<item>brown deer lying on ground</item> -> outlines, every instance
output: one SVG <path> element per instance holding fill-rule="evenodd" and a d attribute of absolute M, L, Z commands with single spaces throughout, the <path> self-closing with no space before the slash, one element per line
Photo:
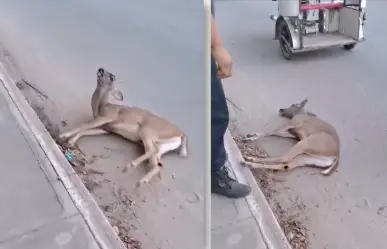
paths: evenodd
<path fill-rule="evenodd" d="M 340 150 L 340 142 L 337 132 L 333 126 L 320 119 L 314 114 L 303 111 L 308 100 L 306 99 L 299 104 L 293 104 L 288 108 L 279 110 L 280 116 L 290 119 L 290 124 L 278 130 L 267 133 L 260 133 L 248 134 L 243 141 L 253 141 L 266 136 L 275 136 L 298 139 L 300 141 L 292 147 L 286 154 L 280 157 L 270 158 L 243 157 L 242 164 L 254 168 L 267 168 L 277 170 L 285 170 L 303 166 L 313 166 L 325 169 L 321 173 L 324 175 L 329 175 L 335 171 L 339 164 Z"/>
<path fill-rule="evenodd" d="M 179 150 L 180 155 L 184 157 L 188 155 L 187 148 L 187 137 L 175 126 L 168 121 L 149 112 L 140 108 L 113 104 L 108 101 L 111 95 L 119 101 L 123 100 L 122 92 L 115 88 L 115 76 L 104 69 L 100 68 L 97 72 L 97 86 L 91 98 L 91 105 L 94 118 L 93 120 L 74 129 L 61 134 L 59 138 L 63 140 L 68 140 L 68 145 L 74 145 L 80 137 L 88 135 L 98 135 L 105 134 L 109 132 L 117 134 L 133 142 L 143 145 L 145 150 L 144 154 L 125 166 L 122 172 L 126 172 L 129 166 L 136 167 L 148 159 L 152 168 L 144 177 L 139 180 L 138 185 L 142 185 L 149 182 L 152 177 L 160 173 L 161 163 L 161 156 L 168 152 Z"/>

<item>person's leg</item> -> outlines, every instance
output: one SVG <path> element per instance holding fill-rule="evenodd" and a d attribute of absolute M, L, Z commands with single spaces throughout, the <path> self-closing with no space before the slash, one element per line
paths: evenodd
<path fill-rule="evenodd" d="M 228 175 L 227 168 L 224 166 L 227 159 L 227 154 L 224 145 L 224 136 L 228 126 L 229 120 L 229 114 L 226 100 L 221 80 L 216 77 L 216 65 L 215 60 L 211 59 L 211 131 L 211 164 L 212 192 L 229 197 L 237 198 L 245 196 L 250 193 L 251 189 L 249 186 L 238 183 Z"/>
<path fill-rule="evenodd" d="M 224 165 L 226 161 L 227 157 L 224 145 L 224 135 L 227 129 L 229 121 L 229 114 L 226 100 L 222 85 L 222 83 L 220 79 L 216 77 L 216 63 L 212 58 L 211 63 L 211 168 L 212 172 L 216 172 L 220 170 Z"/>

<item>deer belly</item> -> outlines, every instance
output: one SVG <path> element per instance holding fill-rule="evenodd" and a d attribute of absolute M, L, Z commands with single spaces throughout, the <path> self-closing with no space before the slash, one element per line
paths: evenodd
<path fill-rule="evenodd" d="M 162 155 L 168 152 L 173 151 L 179 148 L 182 144 L 182 139 L 179 135 L 179 137 L 174 138 L 158 142 L 159 148 L 159 154 Z"/>
<path fill-rule="evenodd" d="M 311 156 L 306 159 L 306 164 L 309 165 L 313 165 L 319 167 L 327 167 L 331 166 L 334 162 L 335 161 L 335 157 L 316 156 Z"/>
<path fill-rule="evenodd" d="M 141 140 L 138 134 L 138 130 L 139 126 L 137 125 L 131 125 L 125 124 L 117 123 L 109 126 L 109 128 L 112 132 L 117 134 L 129 140 L 134 141 L 136 142 Z"/>

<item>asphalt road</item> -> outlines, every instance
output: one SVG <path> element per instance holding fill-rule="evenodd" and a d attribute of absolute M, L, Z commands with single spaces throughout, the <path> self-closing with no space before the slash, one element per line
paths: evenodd
<path fill-rule="evenodd" d="M 104 172 L 104 176 L 90 176 L 101 188 L 95 188 L 93 194 L 111 220 L 123 222 L 131 232 L 133 237 L 140 240 L 144 248 L 200 248 L 203 244 L 203 174 L 205 146 L 204 127 L 205 108 L 204 97 L 205 87 L 203 83 L 204 23 L 202 2 L 193 0 L 188 1 L 168 0 L 164 1 L 98 0 L 77 0 L 61 1 L 39 0 L 3 0 L 0 9 L 0 41 L 10 54 L 27 81 L 36 86 L 48 97 L 36 96 L 40 108 L 56 126 L 67 122 L 66 130 L 91 119 L 90 97 L 96 85 L 96 71 L 101 66 L 116 75 L 117 87 L 122 90 L 125 104 L 138 106 L 149 110 L 172 121 L 189 136 L 189 157 L 167 156 L 164 160 L 163 180 L 156 178 L 151 184 L 139 190 L 134 190 L 135 183 L 145 172 L 143 168 L 125 174 L 121 174 L 121 167 L 139 155 L 140 151 L 125 141 L 109 136 L 90 137 L 80 140 L 80 146 L 88 156 L 95 155 L 97 160 L 92 167 Z M 131 199 L 132 207 L 126 206 L 114 196 L 119 189 Z"/>
<path fill-rule="evenodd" d="M 387 197 L 384 190 L 387 186 L 387 87 L 385 74 L 387 59 L 387 50 L 385 46 L 386 35 L 383 23 L 387 23 L 387 17 L 383 12 L 387 5 L 382 1 L 368 1 L 367 20 L 365 28 L 366 41 L 350 52 L 337 48 L 297 55 L 292 61 L 286 61 L 282 58 L 277 41 L 273 41 L 274 24 L 268 17 L 276 12 L 276 2 L 268 1 L 216 1 L 217 22 L 225 43 L 233 58 L 235 67 L 233 78 L 224 81 L 227 94 L 240 118 L 239 125 L 242 133 L 267 131 L 278 124 L 274 117 L 279 109 L 309 97 L 307 108 L 334 125 L 341 136 L 342 155 L 339 172 L 327 178 L 319 175 L 317 169 L 299 169 L 279 175 L 286 181 L 275 186 L 279 192 L 275 198 L 287 209 L 296 211 L 296 207 L 292 206 L 294 201 L 303 202 L 303 209 L 298 213 L 308 230 L 312 249 L 350 249 L 386 248 L 387 223 Z M 268 148 L 270 154 L 281 154 L 290 145 L 289 141 L 273 138 L 259 142 Z"/>

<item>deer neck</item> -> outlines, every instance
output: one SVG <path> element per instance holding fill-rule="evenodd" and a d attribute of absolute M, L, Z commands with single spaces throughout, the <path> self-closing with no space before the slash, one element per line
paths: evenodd
<path fill-rule="evenodd" d="M 317 115 L 308 111 L 303 110 L 298 113 L 296 114 L 299 115 L 306 115 L 312 117 L 316 117 Z"/>
<path fill-rule="evenodd" d="M 104 105 L 108 103 L 108 97 L 109 91 L 104 91 L 100 88 L 97 87 L 92 96 L 91 103 L 92 110 L 94 118 L 98 116 L 100 112 L 100 108 Z"/>

